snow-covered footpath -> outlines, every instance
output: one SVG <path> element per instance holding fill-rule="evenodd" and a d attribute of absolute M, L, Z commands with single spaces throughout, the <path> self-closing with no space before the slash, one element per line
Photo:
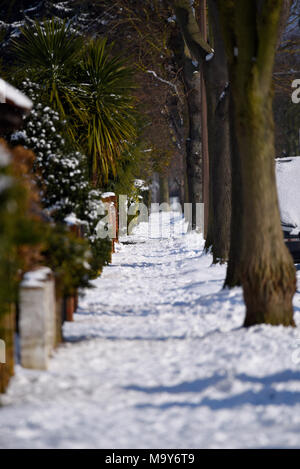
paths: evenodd
<path fill-rule="evenodd" d="M 191 234 L 164 239 L 156 238 L 159 214 L 153 214 L 152 219 L 154 228 L 151 239 L 145 239 L 147 224 L 142 224 L 127 244 L 120 245 L 111 265 L 105 268 L 102 277 L 94 282 L 95 289 L 87 292 L 81 303 L 75 322 L 65 324 L 64 332 L 67 342 L 56 351 L 48 372 L 29 371 L 18 367 L 0 411 L 0 448 L 153 448 L 300 447 L 300 333 L 298 329 L 262 326 L 247 330 L 241 327 L 244 319 L 244 306 L 240 289 L 229 291 L 221 290 L 226 266 L 211 266 L 211 257 L 202 253 L 203 241 L 199 235 Z M 295 298 L 295 321 L 300 325 L 300 293 Z M 171 226 L 179 228 L 183 223 L 173 215 Z"/>

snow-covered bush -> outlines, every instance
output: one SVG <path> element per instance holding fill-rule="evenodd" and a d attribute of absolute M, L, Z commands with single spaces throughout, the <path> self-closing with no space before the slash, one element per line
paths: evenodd
<path fill-rule="evenodd" d="M 57 225 L 54 229 L 50 227 L 45 232 L 45 238 L 44 240 L 45 248 L 42 253 L 45 259 L 46 265 L 50 267 L 56 274 L 58 281 L 57 283 L 58 293 L 63 296 L 73 296 L 78 288 L 86 288 L 91 286 L 89 282 L 91 275 L 90 259 L 92 255 L 89 244 L 87 240 L 78 238 L 74 233 L 68 231 L 67 227 L 62 225 Z"/>
<path fill-rule="evenodd" d="M 48 215 L 57 222 L 64 222 L 66 218 L 72 214 L 83 224 L 85 235 L 90 241 L 92 255 L 92 276 L 96 275 L 109 260 L 111 251 L 111 242 L 107 240 L 96 240 L 96 227 L 101 217 L 101 191 L 93 188 L 89 180 L 86 157 L 71 146 L 65 129 L 67 122 L 61 119 L 58 113 L 45 104 L 40 102 L 40 85 L 25 79 L 22 84 L 23 90 L 33 101 L 34 107 L 29 116 L 25 119 L 23 130 L 15 132 L 11 137 L 11 144 L 16 145 L 21 144 L 33 151 L 36 156 L 33 168 L 35 180 L 40 190 L 42 203 Z"/>
<path fill-rule="evenodd" d="M 89 183 L 87 178 L 85 157 L 79 152 L 72 149 L 65 140 L 64 131 L 65 121 L 60 120 L 59 114 L 48 106 L 38 102 L 39 85 L 27 81 L 23 82 L 24 91 L 30 96 L 34 103 L 34 107 L 30 114 L 25 120 L 23 130 L 15 132 L 11 137 L 11 144 L 21 144 L 34 151 L 36 157 L 34 165 L 35 177 L 41 191 L 43 207 L 48 210 L 54 219 L 63 221 L 66 216 L 73 212 L 78 212 L 81 204 L 87 199 L 89 190 Z"/>

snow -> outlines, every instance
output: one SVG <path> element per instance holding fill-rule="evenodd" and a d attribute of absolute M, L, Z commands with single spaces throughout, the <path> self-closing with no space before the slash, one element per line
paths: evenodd
<path fill-rule="evenodd" d="M 134 186 L 138 189 L 142 191 L 147 191 L 149 190 L 149 186 L 146 184 L 144 180 L 140 179 L 135 179 L 134 184 Z"/>
<path fill-rule="evenodd" d="M 241 289 L 222 290 L 226 266 L 211 265 L 211 255 L 203 255 L 203 240 L 200 234 L 180 234 L 186 227 L 178 213 L 162 213 L 151 214 L 151 224 L 140 224 L 129 242 L 118 246 L 111 265 L 104 268 L 101 278 L 94 281 L 94 289 L 86 291 L 80 303 L 75 322 L 64 324 L 64 334 L 67 342 L 56 351 L 47 372 L 27 370 L 18 367 L 7 394 L 2 397 L 0 436 L 0 448 L 226 448 L 256 447 L 299 448 L 300 415 L 300 335 L 296 328 L 273 327 L 264 325 L 246 329 L 242 327 L 245 311 Z M 300 326 L 300 293 L 295 298 L 295 321 Z M 167 237 L 168 227 L 173 229 L 173 235 Z"/>
<path fill-rule="evenodd" d="M 41 267 L 33 271 L 27 272 L 24 275 L 22 282 L 22 286 L 28 288 L 35 288 L 44 287 L 43 283 L 52 273 L 51 269 L 47 267 Z"/>
<path fill-rule="evenodd" d="M 1 168 L 8 166 L 10 162 L 11 157 L 7 150 L 1 145 L 0 146 L 0 168 L 3 167 Z"/>
<path fill-rule="evenodd" d="M 72 213 L 66 217 L 65 218 L 64 220 L 67 225 L 74 226 L 79 226 L 85 223 L 77 217 L 74 213 Z"/>
<path fill-rule="evenodd" d="M 115 193 L 113 192 L 106 192 L 102 194 L 101 195 L 101 199 L 112 198 L 110 197 L 115 197 Z"/>
<path fill-rule="evenodd" d="M 26 131 L 22 131 L 18 130 L 20 131 L 15 131 L 11 136 L 10 138 L 12 143 L 13 142 L 20 140 L 26 140 L 27 136 L 27 135 Z M 36 137 L 35 141 L 39 140 Z"/>
<path fill-rule="evenodd" d="M 0 102 L 11 102 L 16 106 L 25 110 L 30 111 L 33 105 L 32 101 L 28 98 L 22 93 L 18 90 L 6 82 L 2 79 L 0 79 Z"/>
<path fill-rule="evenodd" d="M 295 228 L 300 227 L 300 193 L 298 189 L 300 176 L 300 157 L 293 157 L 278 159 L 276 161 L 276 173 L 277 185 L 280 209 L 281 217 L 281 221 L 285 224 L 294 226 Z"/>
<path fill-rule="evenodd" d="M 214 58 L 214 53 L 213 52 L 208 54 L 207 54 L 205 58 L 206 61 L 208 62 L 208 61 L 212 60 L 213 56 Z"/>
<path fill-rule="evenodd" d="M 167 21 L 170 23 L 175 23 L 176 21 L 176 15 L 174 15 L 169 17 L 168 16 Z"/>

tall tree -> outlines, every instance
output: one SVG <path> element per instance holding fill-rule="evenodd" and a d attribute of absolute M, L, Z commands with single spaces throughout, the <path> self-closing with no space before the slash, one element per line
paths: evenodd
<path fill-rule="evenodd" d="M 189 130 L 186 148 L 186 160 L 188 184 L 189 201 L 192 205 L 192 230 L 197 228 L 196 212 L 195 208 L 197 203 L 203 203 L 204 199 L 203 188 L 204 179 L 203 162 L 202 130 L 201 101 L 201 84 L 199 72 L 195 67 L 195 64 L 185 43 L 183 50 L 183 77 L 184 81 L 188 113 L 188 124 Z"/>
<path fill-rule="evenodd" d="M 236 137 L 235 120 L 233 117 L 235 113 L 234 109 L 235 103 L 231 92 L 230 95 L 230 115 L 232 116 L 230 120 L 231 138 L 231 162 L 232 184 L 232 204 L 231 224 L 230 247 L 229 258 L 225 282 L 224 286 L 230 288 L 241 285 L 241 261 L 242 251 L 241 247 L 243 241 L 242 237 L 243 213 L 243 195 L 241 189 L 242 184 L 241 175 L 241 164 L 239 155 L 238 144 Z M 280 21 L 277 46 L 279 45 L 280 39 L 286 25 L 292 0 L 283 0 Z"/>
<path fill-rule="evenodd" d="M 21 38 L 13 42 L 18 62 L 18 68 L 26 66 L 28 75 L 32 81 L 43 82 L 42 97 L 49 96 L 51 105 L 59 112 L 62 118 L 68 118 L 68 124 L 67 129 L 73 144 L 84 150 L 88 156 L 91 179 L 96 185 L 107 182 L 109 174 L 116 175 L 116 166 L 122 155 L 128 148 L 130 142 L 136 141 L 136 124 L 135 101 L 133 97 L 133 71 L 122 58 L 112 56 L 111 49 L 106 40 L 101 39 L 89 41 L 83 48 L 83 41 L 65 20 L 63 23 L 53 20 L 27 25 L 23 28 Z"/>
<path fill-rule="evenodd" d="M 220 14 L 229 65 L 229 72 L 234 108 L 234 122 L 240 163 L 241 195 L 243 204 L 241 229 L 242 237 L 240 268 L 241 279 L 247 311 L 245 321 L 245 327 L 260 323 L 266 323 L 274 325 L 294 325 L 292 301 L 296 286 L 295 270 L 292 259 L 284 243 L 280 220 L 275 177 L 274 150 L 274 128 L 272 106 L 272 73 L 280 26 L 280 17 L 283 4 L 282 0 L 250 0 L 238 1 L 232 0 L 225 2 L 218 0 Z"/>
<path fill-rule="evenodd" d="M 211 35 L 211 40 L 214 50 L 214 56 L 211 61 L 205 64 L 204 74 L 207 94 L 208 114 L 208 128 L 210 163 L 210 205 L 212 233 L 213 233 L 212 244 L 212 251 L 214 262 L 223 262 L 228 260 L 230 245 L 231 200 L 231 149 L 229 113 L 230 93 L 227 62 L 220 24 L 218 8 L 216 0 L 208 0 L 208 7 L 209 20 Z"/>
<path fill-rule="evenodd" d="M 173 0 L 177 20 L 180 26 L 183 37 L 193 57 L 198 60 L 204 78 L 208 113 L 208 131 L 210 175 L 210 215 L 206 247 L 212 247 L 214 262 L 224 261 L 228 259 L 230 236 L 230 225 L 231 205 L 230 201 L 231 181 L 230 158 L 230 140 L 228 102 L 228 77 L 226 57 L 221 34 L 216 0 L 209 0 L 208 5 L 211 24 L 211 38 L 215 50 L 203 39 L 197 18 L 189 0 Z"/>
<path fill-rule="evenodd" d="M 169 43 L 170 37 L 176 28 L 176 24 L 172 18 L 172 9 L 161 0 L 144 0 L 142 9 L 139 0 L 116 0 L 112 3 L 108 0 L 89 0 L 89 4 L 97 6 L 98 16 L 102 22 L 97 27 L 97 33 L 108 37 L 108 41 L 113 41 L 118 52 L 127 57 L 134 66 L 136 82 L 138 86 L 135 93 L 139 102 L 146 122 L 143 131 L 143 140 L 153 149 L 152 156 L 156 155 L 153 168 L 163 176 L 168 174 L 171 191 L 179 195 L 182 203 L 184 198 L 184 185 L 185 175 L 183 170 L 185 157 L 184 139 L 186 128 L 186 122 L 184 118 L 185 99 L 183 91 L 182 74 Z"/>
<path fill-rule="evenodd" d="M 202 136 L 201 91 L 201 85 L 198 62 L 194 60 L 189 50 L 182 37 L 182 35 L 178 27 L 174 27 L 171 31 L 169 42 L 169 47 L 173 52 L 175 60 L 181 73 L 184 86 L 184 99 L 186 111 L 184 114 L 184 122 L 186 130 L 186 192 L 184 202 L 190 202 L 193 206 L 191 224 L 192 230 L 197 228 L 196 212 L 195 208 L 197 203 L 203 203 L 203 170 L 202 147 Z"/>

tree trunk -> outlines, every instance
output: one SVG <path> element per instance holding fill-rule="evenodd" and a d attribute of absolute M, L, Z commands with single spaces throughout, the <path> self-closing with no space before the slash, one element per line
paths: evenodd
<path fill-rule="evenodd" d="M 208 228 L 210 196 L 210 163 L 209 146 L 208 123 L 208 104 L 205 77 L 204 63 L 202 60 L 201 75 L 200 73 L 201 89 L 201 118 L 202 146 L 203 168 L 203 191 L 204 213 L 204 236 L 206 239 L 208 232 Z M 200 5 L 200 33 L 203 41 L 207 42 L 207 27 L 206 0 L 201 0 Z M 201 59 L 197 56 L 197 60 Z"/>
<path fill-rule="evenodd" d="M 192 58 L 188 48 L 184 41 L 181 33 L 177 29 L 172 31 L 169 40 L 169 46 L 173 52 L 178 68 L 182 70 L 182 74 L 186 101 L 186 108 L 185 117 L 187 124 L 187 131 L 185 158 L 185 188 L 184 201 L 192 204 L 192 219 L 189 229 L 196 229 L 196 203 L 203 203 L 203 167 L 201 129 L 201 87 L 199 70 Z"/>
<path fill-rule="evenodd" d="M 213 51 L 202 36 L 200 28 L 193 13 L 189 0 L 176 0 L 174 3 L 176 15 L 185 41 L 192 55 L 199 61 L 205 84 L 205 93 L 203 93 L 201 106 L 205 109 L 202 115 L 202 126 L 208 128 L 209 165 L 204 162 L 203 169 L 203 176 L 206 182 L 210 179 L 209 192 L 209 198 L 204 188 L 204 203 L 206 203 L 206 249 L 212 247 L 214 262 L 224 262 L 228 257 L 230 238 L 230 227 L 231 205 L 230 195 L 231 191 L 230 142 L 229 119 L 228 107 L 229 99 L 225 91 L 228 80 L 226 57 L 221 35 L 216 0 L 209 2 L 209 14 L 212 25 L 215 53 L 211 61 L 206 60 L 207 55 Z M 202 8 L 202 29 L 205 38 L 205 16 Z M 202 152 L 205 153 L 204 145 L 202 145 Z M 207 99 L 207 117 L 205 112 Z M 208 218 L 208 228 L 207 225 L 207 212 L 209 213 Z M 205 143 L 202 134 L 202 144 Z M 210 174 L 208 178 L 208 166 Z"/>
<path fill-rule="evenodd" d="M 296 287 L 295 270 L 292 259 L 284 243 L 280 220 L 275 175 L 275 165 L 274 128 L 272 106 L 272 75 L 282 2 L 269 0 L 255 2 L 248 0 L 242 3 L 226 4 L 219 0 L 219 4 L 225 37 L 228 57 L 230 64 L 230 78 L 234 102 L 235 127 L 238 146 L 241 174 L 242 204 L 242 223 L 241 268 L 240 272 L 246 306 L 245 326 L 263 323 L 288 326 L 294 325 L 292 300 Z"/>
<path fill-rule="evenodd" d="M 235 113 L 232 92 L 230 92 L 230 108 L 231 146 L 232 189 L 232 196 L 231 200 L 232 210 L 230 242 L 230 248 L 228 264 L 224 287 L 232 288 L 241 285 L 241 261 L 242 231 L 243 217 L 242 215 L 243 207 L 241 185 L 242 185 L 241 176 L 241 165 L 238 152 L 238 143 L 236 137 L 235 121 L 234 117 Z M 288 17 L 291 4 L 291 0 L 283 0 L 283 2 L 280 19 L 277 46 L 278 47 L 280 43 L 280 38 L 285 28 Z"/>
<path fill-rule="evenodd" d="M 231 164 L 230 155 L 231 151 L 230 144 L 229 103 L 229 97 L 227 68 L 223 69 L 218 66 L 218 56 L 216 56 L 213 62 L 207 66 L 205 70 L 205 78 L 208 109 L 208 131 L 209 153 L 210 184 L 208 229 L 206 238 L 205 249 L 211 250 L 213 257 L 213 263 L 222 263 L 228 260 L 229 255 L 230 241 L 231 201 Z"/>
<path fill-rule="evenodd" d="M 234 105 L 232 93 L 230 89 L 230 117 L 231 159 L 231 176 L 232 180 L 231 189 L 231 216 L 230 239 L 230 249 L 225 282 L 223 287 L 233 288 L 241 285 L 241 273 L 240 275 L 241 259 L 242 233 L 242 221 L 243 223 L 242 211 L 243 207 L 241 185 L 241 172 L 239 154 L 234 121 Z"/>
<path fill-rule="evenodd" d="M 294 325 L 293 316 L 292 298 L 296 288 L 295 270 L 292 259 L 283 241 L 277 197 L 275 175 L 272 109 L 272 98 L 270 94 L 266 99 L 261 94 L 259 90 L 253 89 L 250 95 L 238 108 L 239 116 L 244 115 L 244 121 L 239 124 L 238 128 L 240 151 L 242 158 L 241 166 L 242 170 L 244 211 L 243 222 L 242 282 L 247 310 L 245 325 L 248 326 L 259 323 Z M 245 107 L 246 101 L 249 107 Z"/>
<path fill-rule="evenodd" d="M 230 142 L 230 136 L 228 96 L 225 96 L 217 105 L 213 122 L 214 127 L 208 125 L 209 133 L 213 134 L 210 138 L 210 165 L 212 166 L 211 175 L 211 192 L 213 211 L 213 238 L 212 251 L 214 263 L 222 263 L 228 260 L 230 244 L 231 201 L 231 181 Z"/>
<path fill-rule="evenodd" d="M 203 168 L 202 153 L 201 130 L 201 98 L 200 79 L 199 72 L 196 71 L 191 58 L 187 55 L 187 51 L 185 55 L 183 71 L 187 104 L 188 111 L 189 131 L 186 148 L 186 159 L 188 186 L 189 201 L 192 205 L 192 229 L 196 229 L 196 203 L 203 203 Z"/>
<path fill-rule="evenodd" d="M 208 233 L 208 241 L 211 239 L 211 245 L 214 263 L 220 262 L 222 263 L 228 260 L 230 243 L 231 199 L 231 172 L 230 149 L 230 137 L 228 71 L 225 51 L 222 38 L 219 18 L 216 0 L 209 0 L 208 4 L 209 10 L 209 16 L 214 44 L 214 49 L 215 53 L 213 59 L 204 64 L 204 73 L 208 110 L 209 163 L 210 169 L 210 209 Z"/>
<path fill-rule="evenodd" d="M 170 204 L 169 190 L 168 177 L 166 176 L 160 176 L 160 204 L 164 203 L 165 204 Z"/>

